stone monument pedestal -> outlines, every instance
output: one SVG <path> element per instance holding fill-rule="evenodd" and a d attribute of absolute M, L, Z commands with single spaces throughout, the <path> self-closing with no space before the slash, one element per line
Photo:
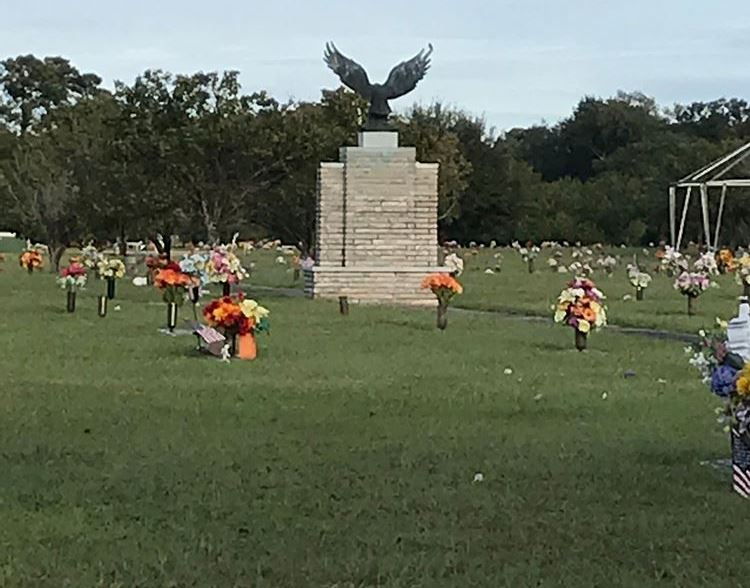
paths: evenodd
<path fill-rule="evenodd" d="M 333 299 L 346 295 L 351 303 L 382 303 L 435 306 L 437 301 L 431 291 L 419 288 L 426 274 L 450 271 L 438 265 L 437 218 L 438 198 L 438 164 L 423 164 L 416 161 L 416 148 L 398 146 L 398 133 L 387 131 L 366 131 L 359 134 L 359 147 L 341 147 L 339 163 L 321 163 L 318 175 L 318 186 L 315 267 L 305 273 L 305 292 L 311 298 Z"/>

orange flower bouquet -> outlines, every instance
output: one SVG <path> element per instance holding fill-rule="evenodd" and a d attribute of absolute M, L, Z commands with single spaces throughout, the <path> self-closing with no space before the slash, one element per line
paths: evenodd
<path fill-rule="evenodd" d="M 223 330 L 226 337 L 232 341 L 231 354 L 242 359 L 255 359 L 257 355 L 256 332 L 269 332 L 268 310 L 258 304 L 255 300 L 247 299 L 240 293 L 237 297 L 226 296 L 212 301 L 204 309 L 203 314 L 209 326 Z"/>
<path fill-rule="evenodd" d="M 725 248 L 720 250 L 717 254 L 717 263 L 719 272 L 723 274 L 726 273 L 732 273 L 735 269 L 735 259 L 733 251 L 730 249 Z"/>
<path fill-rule="evenodd" d="M 42 270 L 43 262 L 43 258 L 41 253 L 35 249 L 27 249 L 20 254 L 19 259 L 19 265 L 23 268 L 27 270 L 30 275 L 36 269 Z"/>
<path fill-rule="evenodd" d="M 163 298 L 166 303 L 174 303 L 181 306 L 184 301 L 187 289 L 195 285 L 195 280 L 190 276 L 182 272 L 179 265 L 173 262 L 169 262 L 164 268 L 157 271 L 154 278 L 154 286 L 163 291 Z"/>
<path fill-rule="evenodd" d="M 163 299 L 168 305 L 167 325 L 170 332 L 175 329 L 177 318 L 177 308 L 182 305 L 185 299 L 188 288 L 195 284 L 194 278 L 182 272 L 179 265 L 173 262 L 169 262 L 164 268 L 157 271 L 154 280 L 154 285 L 163 292 Z"/>
<path fill-rule="evenodd" d="M 437 325 L 438 329 L 443 330 L 447 327 L 447 312 L 450 302 L 455 295 L 463 292 L 463 288 L 456 278 L 450 274 L 438 273 L 428 275 L 423 281 L 421 285 L 422 289 L 427 289 L 431 290 L 438 300 L 437 319 Z"/>

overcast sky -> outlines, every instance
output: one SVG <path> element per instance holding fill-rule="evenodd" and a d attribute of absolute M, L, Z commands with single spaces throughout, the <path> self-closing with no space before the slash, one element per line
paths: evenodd
<path fill-rule="evenodd" d="M 747 0 L 482 0 L 441 1 L 437 0 L 200 0 L 35 0 L 31 2 L 0 0 L 4 7 L 0 24 L 0 57 L 29 53 L 67 56 L 80 70 L 97 72 L 109 87 L 116 78 L 130 83 L 144 69 L 157 68 L 179 73 L 232 69 L 240 70 L 244 90 L 266 89 L 279 99 L 317 99 L 321 89 L 337 87 L 337 79 L 321 62 L 324 42 L 333 39 L 341 51 L 364 65 L 373 81 L 383 81 L 393 65 L 412 55 L 429 42 L 434 43 L 433 68 L 412 96 L 394 102 L 395 109 L 404 108 L 414 100 L 426 103 L 437 99 L 484 116 L 500 131 L 543 121 L 553 122 L 569 114 L 582 95 L 612 96 L 618 89 L 643 91 L 664 104 L 736 96 L 750 99 L 750 21 Z"/>

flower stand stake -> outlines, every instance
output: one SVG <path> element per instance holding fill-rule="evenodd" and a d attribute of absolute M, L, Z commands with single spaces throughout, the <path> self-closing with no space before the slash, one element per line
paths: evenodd
<path fill-rule="evenodd" d="M 436 297 L 438 302 L 437 313 L 437 328 L 444 331 L 447 327 L 447 313 L 450 302 L 455 295 L 463 292 L 463 288 L 459 282 L 450 274 L 436 273 L 427 276 L 421 284 L 421 288 L 431 290 Z"/>
<path fill-rule="evenodd" d="M 87 281 L 87 270 L 82 264 L 75 262 L 71 262 L 69 266 L 62 269 L 60 275 L 57 279 L 58 285 L 67 291 L 67 300 L 66 309 L 69 314 L 75 312 L 76 304 L 76 298 L 77 290 L 84 288 Z"/>
<path fill-rule="evenodd" d="M 230 297 L 223 297 L 213 301 L 204 308 L 203 314 L 209 326 L 223 330 L 226 338 L 232 340 L 231 354 L 239 359 L 254 360 L 257 356 L 257 345 L 256 336 L 258 332 L 269 332 L 268 310 L 258 304 L 255 300 L 246 299 L 240 293 L 236 298 Z"/>
<path fill-rule="evenodd" d="M 553 309 L 555 310 L 554 321 L 559 324 L 563 324 L 572 327 L 575 332 L 575 346 L 578 351 L 584 351 L 587 347 L 588 334 L 593 330 L 601 328 L 606 325 L 606 307 L 602 304 L 605 297 L 603 293 L 597 289 L 593 281 L 585 278 L 577 278 L 568 284 L 567 288 L 563 290 L 558 298 L 557 304 Z"/>
<path fill-rule="evenodd" d="M 107 297 L 101 294 L 98 298 L 98 316 L 102 318 L 106 317 L 107 313 L 108 301 Z"/>
<path fill-rule="evenodd" d="M 711 286 L 711 280 L 706 274 L 699 273 L 682 272 L 674 282 L 674 288 L 687 298 L 687 313 L 689 317 L 695 315 L 694 301 Z"/>

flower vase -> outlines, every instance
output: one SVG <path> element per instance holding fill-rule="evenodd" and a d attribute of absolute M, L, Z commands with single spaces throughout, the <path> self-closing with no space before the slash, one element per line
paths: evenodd
<path fill-rule="evenodd" d="M 173 302 L 167 303 L 167 326 L 170 333 L 174 331 L 177 323 L 178 309 L 177 304 Z"/>
<path fill-rule="evenodd" d="M 27 268 L 28 274 L 31 275 L 33 274 L 33 269 L 34 269 L 32 265 L 29 265 Z"/>
<path fill-rule="evenodd" d="M 447 327 L 447 317 L 448 305 L 439 301 L 437 309 L 437 328 L 440 330 L 445 330 Z"/>
<path fill-rule="evenodd" d="M 743 436 L 737 428 L 733 427 L 730 432 L 731 438 L 731 454 L 733 481 L 733 489 L 744 498 L 750 498 L 750 441 L 746 432 Z"/>
<path fill-rule="evenodd" d="M 107 280 L 107 297 L 110 301 L 111 300 L 115 298 L 116 287 L 114 278 L 108 277 Z"/>
<path fill-rule="evenodd" d="M 696 298 L 697 297 L 688 295 L 687 298 L 687 312 L 688 316 L 694 316 L 695 313 L 694 302 Z"/>
<path fill-rule="evenodd" d="M 534 263 L 534 259 L 529 259 L 527 263 L 528 265 L 528 273 L 533 274 L 535 270 Z"/>
<path fill-rule="evenodd" d="M 231 285 L 228 281 L 224 281 L 226 282 L 223 282 L 223 296 L 228 298 L 231 294 Z"/>
<path fill-rule="evenodd" d="M 636 288 L 636 300 L 639 301 L 643 301 L 644 299 L 644 289 L 642 288 Z"/>
<path fill-rule="evenodd" d="M 196 305 L 199 303 L 200 295 L 200 286 L 193 286 L 191 289 L 191 300 L 194 305 Z"/>
<path fill-rule="evenodd" d="M 66 308 L 68 313 L 74 313 L 76 305 L 76 292 L 70 288 L 67 292 L 67 303 Z"/>
<path fill-rule="evenodd" d="M 149 268 L 147 271 L 146 276 L 147 285 L 149 286 L 153 285 L 154 278 L 154 274 L 153 270 Z"/>
<path fill-rule="evenodd" d="M 102 295 L 98 299 L 98 316 L 104 318 L 102 317 L 106 317 L 107 313 L 108 300 L 106 296 Z"/>
<path fill-rule="evenodd" d="M 575 343 L 576 349 L 580 352 L 586 350 L 587 346 L 587 338 L 588 334 L 576 329 L 575 332 Z"/>
<path fill-rule="evenodd" d="M 255 336 L 253 333 L 244 334 L 238 335 L 235 345 L 235 356 L 240 359 L 247 360 L 254 360 L 257 356 L 257 344 Z"/>

